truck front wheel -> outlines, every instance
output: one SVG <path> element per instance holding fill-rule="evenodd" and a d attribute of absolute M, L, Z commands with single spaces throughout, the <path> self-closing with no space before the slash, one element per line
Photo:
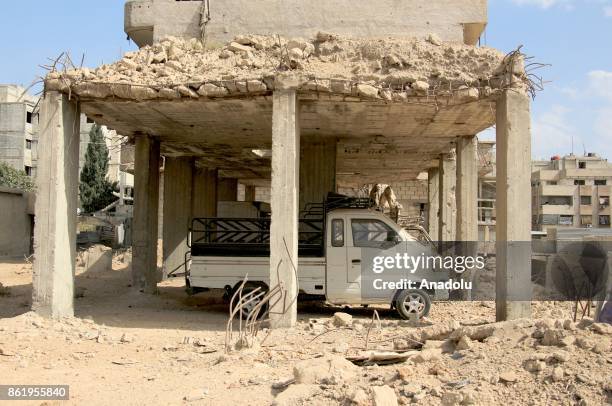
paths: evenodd
<path fill-rule="evenodd" d="M 428 315 L 431 307 L 431 300 L 429 295 L 425 291 L 416 289 L 414 290 L 403 290 L 395 297 L 394 306 L 401 317 L 408 320 L 416 315 L 419 319 Z"/>

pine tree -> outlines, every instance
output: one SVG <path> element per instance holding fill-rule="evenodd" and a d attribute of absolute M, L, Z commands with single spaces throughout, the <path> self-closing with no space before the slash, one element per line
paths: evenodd
<path fill-rule="evenodd" d="M 105 207 L 117 199 L 112 193 L 115 189 L 115 186 L 107 180 L 106 175 L 108 170 L 109 152 L 104 139 L 102 129 L 99 125 L 94 124 L 91 129 L 89 135 L 89 142 L 86 154 L 85 161 L 80 177 L 80 184 L 79 186 L 81 205 L 85 212 L 92 213 Z"/>

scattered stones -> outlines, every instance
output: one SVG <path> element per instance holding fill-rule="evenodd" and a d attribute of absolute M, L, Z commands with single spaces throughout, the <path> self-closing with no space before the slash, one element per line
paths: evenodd
<path fill-rule="evenodd" d="M 420 363 L 432 361 L 436 361 L 440 359 L 442 355 L 442 350 L 440 349 L 428 349 L 422 351 L 418 354 L 413 357 L 412 356 L 412 361 L 417 364 Z"/>
<path fill-rule="evenodd" d="M 599 334 L 604 335 L 612 335 L 612 325 L 605 323 L 593 323 L 591 327 L 592 327 L 593 331 Z"/>
<path fill-rule="evenodd" d="M 533 360 L 528 360 L 524 362 L 524 367 L 527 371 L 537 373 L 543 371 L 546 367 L 546 363 L 542 361 L 535 360 L 531 359 Z"/>
<path fill-rule="evenodd" d="M 356 374 L 358 370 L 356 366 L 342 357 L 336 356 L 328 356 L 326 357 L 302 361 L 295 365 L 293 370 L 296 383 L 307 384 L 317 384 L 336 385 L 342 382 L 351 380 Z"/>
<path fill-rule="evenodd" d="M 376 386 L 372 388 L 373 400 L 373 406 L 398 406 L 397 397 L 394 391 L 390 386 L 385 385 L 383 386 Z"/>
<path fill-rule="evenodd" d="M 134 342 L 134 336 L 131 335 L 127 333 L 125 333 L 121 336 L 120 341 L 122 343 L 130 343 Z"/>
<path fill-rule="evenodd" d="M 559 367 L 554 367 L 552 373 L 551 378 L 554 382 L 558 382 L 564 379 L 564 372 L 563 368 Z"/>
<path fill-rule="evenodd" d="M 506 371 L 508 372 L 502 372 L 499 376 L 499 380 L 506 383 L 514 383 L 518 381 L 518 377 L 517 374 L 511 371 Z"/>
<path fill-rule="evenodd" d="M 348 398 L 352 403 L 357 405 L 360 406 L 369 406 L 370 404 L 370 399 L 366 392 L 362 389 L 360 388 L 355 390 L 350 394 Z"/>
<path fill-rule="evenodd" d="M 378 98 L 378 88 L 375 87 L 370 85 L 364 84 L 358 84 L 357 87 L 357 91 L 360 96 L 363 96 L 369 98 Z"/>
<path fill-rule="evenodd" d="M 279 406 L 291 406 L 301 404 L 308 399 L 315 395 L 319 390 L 317 385 L 305 384 L 296 384 L 290 386 L 285 390 L 277 395 L 275 400 L 273 404 Z"/>
<path fill-rule="evenodd" d="M 333 316 L 333 317 L 332 321 L 334 326 L 339 327 L 346 327 L 351 325 L 352 323 L 352 316 L 349 314 L 341 312 L 336 312 Z"/>
<path fill-rule="evenodd" d="M 458 351 L 470 349 L 472 346 L 472 340 L 467 336 L 462 336 L 457 343 L 456 348 L 456 350 L 460 350 Z"/>

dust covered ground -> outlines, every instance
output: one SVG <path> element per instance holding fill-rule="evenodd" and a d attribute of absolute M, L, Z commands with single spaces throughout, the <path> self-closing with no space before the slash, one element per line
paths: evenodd
<path fill-rule="evenodd" d="M 572 308 L 568 303 L 534 303 L 534 319 L 494 324 L 494 303 L 435 303 L 429 317 L 417 326 L 398 319 L 394 312 L 377 307 L 382 322 L 371 325 L 373 308 L 344 309 L 311 304 L 301 305 L 298 328 L 288 331 L 259 331 L 254 347 L 225 354 L 224 347 L 228 307 L 215 295 L 186 296 L 182 279 L 161 283 L 159 296 L 146 296 L 130 288 L 128 255 L 115 256 L 113 270 L 77 272 L 76 317 L 57 321 L 44 320 L 30 312 L 32 267 L 22 261 L 5 261 L 0 268 L 0 384 L 69 384 L 71 401 L 44 404 L 166 404 L 335 405 L 386 405 L 416 403 L 430 405 L 488 404 L 529 405 L 599 405 L 612 403 L 612 326 L 589 322 L 571 322 Z M 357 366 L 345 358 L 358 355 L 383 354 L 391 349 L 391 357 L 403 356 L 404 362 L 386 365 L 376 361 Z M 369 353 L 364 352 L 367 337 Z M 38 405 L 43 402 L 18 402 Z"/>

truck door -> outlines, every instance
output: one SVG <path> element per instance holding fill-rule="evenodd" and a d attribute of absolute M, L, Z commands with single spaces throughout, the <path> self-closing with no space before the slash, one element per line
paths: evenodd
<path fill-rule="evenodd" d="M 346 216 L 336 214 L 331 217 L 328 225 L 326 238 L 327 244 L 326 250 L 327 256 L 326 260 L 327 264 L 326 271 L 326 297 L 329 302 L 334 303 L 359 303 L 360 297 L 360 287 L 359 280 L 350 280 L 347 260 L 347 241 L 350 225 L 346 224 Z"/>

